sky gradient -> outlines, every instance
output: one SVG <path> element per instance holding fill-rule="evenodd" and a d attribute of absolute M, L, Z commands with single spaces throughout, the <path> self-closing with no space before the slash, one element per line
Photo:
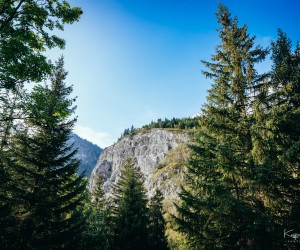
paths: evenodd
<path fill-rule="evenodd" d="M 75 131 L 78 135 L 95 143 L 103 148 L 112 144 L 126 128 L 133 126 L 139 127 L 159 118 L 188 117 L 199 113 L 210 85 L 210 80 L 205 79 L 200 72 L 204 69 L 199 60 L 209 60 L 219 42 L 217 31 L 218 25 L 215 18 L 219 1 L 212 0 L 70 0 L 71 5 L 83 7 L 83 16 L 79 22 L 66 26 L 65 31 L 59 34 L 67 41 L 66 49 L 62 51 L 49 51 L 49 58 L 54 59 L 63 54 L 65 58 L 66 68 L 69 72 L 67 83 L 74 85 L 74 95 L 78 96 L 77 103 L 77 110 L 78 120 Z M 281 28 L 292 39 L 294 44 L 300 39 L 299 18 L 300 1 L 278 0 L 245 0 L 241 1 L 227 0 L 222 2 L 227 6 L 232 14 L 238 17 L 240 25 L 247 24 L 249 33 L 256 36 L 256 43 L 265 46 L 269 46 L 271 40 L 275 40 L 277 36 L 277 29 Z M 267 61 L 257 66 L 260 72 L 270 70 L 270 63 Z"/>

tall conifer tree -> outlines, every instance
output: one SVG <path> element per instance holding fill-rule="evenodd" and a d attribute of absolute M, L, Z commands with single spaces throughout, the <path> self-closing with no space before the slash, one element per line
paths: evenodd
<path fill-rule="evenodd" d="M 220 4 L 217 19 L 220 25 L 218 31 L 221 42 L 216 49 L 216 54 L 212 56 L 212 62 L 202 61 L 209 70 L 204 72 L 206 77 L 213 79 L 213 83 L 208 95 L 207 102 L 203 108 L 203 115 L 200 121 L 201 127 L 196 145 L 192 146 L 193 153 L 189 163 L 187 177 L 187 185 L 180 194 L 182 204 L 177 206 L 179 215 L 176 219 L 180 230 L 188 236 L 192 249 L 259 249 L 268 244 L 267 232 L 268 228 L 262 202 L 255 181 L 255 167 L 252 155 L 252 148 L 251 127 L 253 123 L 252 109 L 253 89 L 259 78 L 253 65 L 264 59 L 267 51 L 259 47 L 254 47 L 254 37 L 249 36 L 246 25 L 239 27 L 237 18 L 232 18 L 227 8 Z"/>
<path fill-rule="evenodd" d="M 155 192 L 154 196 L 150 199 L 149 204 L 149 237 L 150 249 L 155 250 L 165 250 L 169 249 L 168 247 L 168 243 L 165 234 L 166 224 L 165 220 L 163 216 L 163 203 L 162 205 L 163 198 L 162 194 L 160 190 L 156 189 Z"/>
<path fill-rule="evenodd" d="M 27 121 L 28 130 L 18 134 L 15 138 L 13 152 L 16 159 L 14 166 L 15 184 L 21 195 L 17 198 L 18 206 L 17 214 L 19 221 L 18 225 L 19 233 L 15 239 L 18 244 L 17 248 L 32 249 L 39 249 L 70 248 L 75 249 L 79 246 L 81 238 L 82 222 L 79 210 L 85 195 L 86 183 L 83 178 L 77 175 L 77 170 L 80 163 L 74 156 L 77 151 L 66 145 L 76 119 L 72 118 L 74 110 L 73 103 L 75 99 L 69 97 L 73 88 L 66 86 L 65 81 L 67 73 L 64 69 L 63 58 L 60 58 L 56 64 L 50 79 L 50 86 L 39 85 L 33 88 L 27 107 L 27 111 L 30 117 Z"/>
<path fill-rule="evenodd" d="M 260 170 L 257 177 L 261 184 L 263 194 L 267 201 L 267 209 L 275 224 L 274 232 L 277 236 L 276 241 L 279 249 L 296 249 L 297 247 L 290 243 L 283 247 L 284 241 L 289 240 L 289 237 L 282 237 L 282 232 L 285 230 L 296 232 L 300 230 L 299 224 L 300 216 L 300 168 L 300 146 L 300 131 L 299 127 L 300 119 L 300 48 L 298 44 L 294 52 L 292 49 L 292 41 L 288 38 L 286 34 L 279 30 L 277 40 L 273 42 L 271 46 L 272 52 L 271 58 L 273 63 L 269 78 L 261 89 L 256 99 L 255 118 L 256 116 L 255 137 L 255 147 L 254 154 Z"/>
<path fill-rule="evenodd" d="M 94 190 L 91 194 L 91 214 L 89 218 L 89 230 L 85 233 L 87 236 L 88 249 L 111 249 L 112 227 L 112 218 L 110 210 L 106 200 L 105 193 L 103 187 L 103 177 L 100 173 L 97 177 Z"/>
<path fill-rule="evenodd" d="M 113 249 L 132 250 L 139 250 L 148 249 L 149 245 L 148 242 L 149 236 L 148 229 L 149 221 L 146 194 L 141 175 L 134 167 L 130 159 L 128 159 L 122 167 L 118 181 L 113 187 L 113 212 L 114 222 Z"/>
<path fill-rule="evenodd" d="M 19 195 L 18 190 L 13 188 L 15 181 L 10 172 L 16 156 L 12 157 L 8 152 L 11 147 L 10 135 L 17 133 L 20 128 L 15 129 L 16 122 L 25 118 L 19 113 L 20 109 L 19 104 L 24 102 L 23 97 L 20 93 L 24 91 L 23 84 L 26 82 L 38 82 L 45 78 L 51 71 L 52 65 L 42 53 L 47 48 L 57 47 L 62 48 L 65 46 L 65 41 L 51 32 L 56 29 L 63 30 L 66 23 L 71 23 L 78 21 L 82 12 L 80 8 L 71 6 L 67 1 L 53 0 L 55 1 L 17 0 L 2 0 L 0 3 L 1 7 L 0 16 L 0 120 L 0 222 L 0 248 L 13 248 L 13 246 L 9 247 L 9 235 L 13 235 L 11 242 L 15 243 L 15 231 L 16 225 L 13 223 L 15 214 L 13 212 L 14 203 L 13 198 Z"/>

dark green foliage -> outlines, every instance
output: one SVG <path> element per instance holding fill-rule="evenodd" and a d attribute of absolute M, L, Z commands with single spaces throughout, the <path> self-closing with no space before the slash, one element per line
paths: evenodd
<path fill-rule="evenodd" d="M 168 243 L 165 235 L 165 231 L 166 223 L 163 216 L 163 203 L 162 205 L 163 198 L 162 193 L 157 188 L 154 195 L 150 200 L 149 205 L 149 237 L 150 249 L 155 250 L 164 250 L 169 249 L 168 247 Z"/>
<path fill-rule="evenodd" d="M 11 249 L 14 247 L 15 235 L 15 229 L 17 222 L 15 216 L 13 216 L 13 207 L 15 206 L 14 202 L 11 198 L 12 193 L 13 189 L 11 187 L 12 180 L 10 174 L 10 166 L 7 161 L 8 158 L 5 152 L 0 151 L 0 179 L 1 183 L 0 188 L 0 249 Z"/>
<path fill-rule="evenodd" d="M 125 131 L 121 134 L 121 138 L 128 135 L 132 135 L 139 129 L 134 128 L 133 124 L 129 130 L 129 128 L 124 130 Z"/>
<path fill-rule="evenodd" d="M 51 72 L 51 65 L 42 53 L 48 48 L 58 47 L 62 48 L 66 45 L 63 39 L 53 34 L 52 31 L 56 29 L 60 30 L 64 30 L 64 24 L 72 23 L 78 20 L 82 12 L 80 8 L 76 7 L 71 7 L 68 2 L 59 0 L 46 0 L 42 1 L 36 0 L 0 0 L 0 78 L 0 88 L 13 88 L 18 83 L 28 81 L 39 81 L 43 79 L 47 73 Z"/>
<path fill-rule="evenodd" d="M 111 249 L 112 241 L 111 243 L 112 237 L 112 218 L 109 207 L 107 203 L 105 198 L 105 194 L 103 188 L 103 177 L 100 173 L 96 180 L 95 188 L 91 196 L 92 201 L 91 204 L 91 213 L 89 219 L 89 227 L 86 233 L 87 237 L 86 241 L 88 249 Z"/>
<path fill-rule="evenodd" d="M 66 1 L 52 0 L 39 1 L 35 0 L 22 0 L 18 1 L 2 0 L 0 2 L 0 108 L 0 194 L 0 248 L 16 248 L 8 242 L 16 243 L 18 235 L 16 233 L 16 224 L 19 220 L 19 215 L 14 209 L 19 209 L 18 202 L 14 199 L 22 197 L 22 193 L 14 184 L 16 183 L 15 176 L 12 170 L 16 164 L 16 155 L 11 154 L 11 148 L 13 147 L 12 136 L 17 134 L 25 129 L 23 121 L 27 116 L 24 112 L 24 106 L 27 96 L 24 90 L 24 82 L 39 81 L 45 78 L 52 71 L 52 65 L 42 53 L 48 48 L 58 47 L 63 49 L 64 45 L 64 40 L 51 33 L 56 29 L 63 30 L 64 24 L 73 22 L 78 20 L 82 12 L 79 8 L 70 6 Z"/>
<path fill-rule="evenodd" d="M 86 180 L 77 174 L 79 162 L 75 157 L 76 151 L 68 142 L 76 119 L 72 118 L 74 111 L 73 103 L 75 99 L 69 97 L 73 87 L 67 87 L 64 82 L 67 74 L 64 70 L 62 58 L 54 67 L 42 53 L 48 48 L 64 48 L 65 41 L 52 33 L 55 29 L 63 30 L 63 24 L 76 22 L 82 13 L 79 7 L 72 8 L 65 0 L 22 0 L 18 1 L 0 0 L 0 227 L 0 249 L 13 249 L 168 249 L 165 233 L 161 194 L 158 190 L 147 206 L 147 199 L 141 176 L 130 160 L 125 163 L 117 182 L 113 187 L 113 202 L 107 205 L 102 186 L 104 181 L 99 177 L 93 194 L 89 197 L 86 190 Z M 226 7 L 220 4 L 218 14 L 220 44 L 210 62 L 202 61 L 209 70 L 202 73 L 213 81 L 201 118 L 159 119 L 139 129 L 133 127 L 125 130 L 122 136 L 131 135 L 150 128 L 191 129 L 199 131 L 195 143 L 190 147 L 193 151 L 187 167 L 186 183 L 180 194 L 181 201 L 176 206 L 179 216 L 173 216 L 179 231 L 184 233 L 189 241 L 189 249 L 299 249 L 299 242 L 288 235 L 300 233 L 300 45 L 293 51 L 291 40 L 279 29 L 278 39 L 271 44 L 273 66 L 270 73 L 259 76 L 253 66 L 265 58 L 267 51 L 254 46 L 254 37 L 250 37 L 245 26 L 240 27 L 237 18 L 232 18 Z M 52 72 L 50 85 L 36 85 L 30 95 L 25 92 L 23 83 L 40 81 Z M 284 237 L 284 231 L 291 232 Z"/>
<path fill-rule="evenodd" d="M 139 250 L 148 249 L 149 245 L 148 240 L 148 227 L 149 223 L 146 194 L 140 174 L 137 169 L 134 168 L 132 162 L 128 159 L 124 165 L 122 166 L 121 173 L 117 182 L 113 187 L 113 209 L 112 207 L 114 226 L 113 245 L 112 249 L 133 250 Z"/>
<path fill-rule="evenodd" d="M 13 213 L 14 202 L 12 198 L 17 190 L 15 190 L 13 185 L 12 166 L 14 162 L 13 158 L 10 152 L 12 138 L 12 134 L 16 134 L 20 130 L 24 128 L 23 124 L 19 122 L 21 120 L 25 118 L 23 110 L 23 102 L 25 101 L 27 96 L 21 84 L 17 84 L 14 89 L 0 89 L 0 165 L 0 235 L 0 248 L 1 246 L 1 241 L 5 247 L 9 248 L 9 246 L 13 247 L 11 243 L 15 242 L 14 235 L 14 230 L 16 226 L 16 219 Z"/>
<path fill-rule="evenodd" d="M 183 204 L 177 206 L 179 216 L 175 219 L 179 225 L 179 230 L 187 234 L 192 249 L 260 249 L 272 245 L 272 239 L 269 234 L 270 226 L 263 204 L 262 198 L 259 194 L 260 187 L 256 182 L 256 178 L 254 161 L 251 153 L 253 148 L 251 134 L 251 128 L 253 121 L 251 113 L 251 97 L 257 81 L 261 79 L 257 74 L 254 68 L 254 64 L 263 60 L 267 52 L 259 47 L 254 48 L 254 39 L 248 35 L 246 26 L 239 27 L 237 18 L 231 18 L 230 14 L 226 7 L 219 5 L 219 10 L 217 14 L 217 19 L 221 26 L 218 30 L 221 42 L 216 49 L 216 54 L 212 56 L 212 62 L 202 62 L 210 70 L 203 73 L 209 78 L 213 79 L 213 83 L 203 109 L 203 116 L 200 120 L 201 127 L 196 145 L 192 146 L 193 153 L 188 166 L 187 183 L 180 195 Z"/>
<path fill-rule="evenodd" d="M 276 231 L 279 239 L 283 239 L 280 235 L 284 229 L 293 229 L 294 232 L 300 232 L 299 224 L 300 216 L 299 212 L 300 186 L 299 168 L 300 164 L 300 131 L 299 127 L 300 119 L 300 59 L 299 46 L 296 47 L 295 51 L 292 51 L 292 44 L 291 40 L 287 38 L 286 34 L 279 30 L 278 35 L 278 39 L 272 43 L 272 57 L 273 65 L 269 80 L 261 90 L 257 99 L 255 112 L 257 123 L 255 127 L 255 156 L 260 170 L 257 177 L 264 191 L 264 195 L 268 201 L 267 205 L 271 215 L 277 227 Z M 288 243 L 284 249 L 295 249 L 299 248 L 299 241 L 298 246 Z"/>
<path fill-rule="evenodd" d="M 196 118 L 173 118 L 170 120 L 166 118 L 164 119 L 166 120 L 159 119 L 155 122 L 152 122 L 148 125 L 143 126 L 142 128 L 148 129 L 149 128 L 169 128 L 186 129 L 190 129 L 199 127 L 198 117 L 194 117 Z"/>
<path fill-rule="evenodd" d="M 6 90 L 2 89 L 0 99 L 0 105 L 1 109 L 0 114 L 0 228 L 0 246 L 4 246 L 4 248 L 14 247 L 10 244 L 15 241 L 14 238 L 14 230 L 16 226 L 16 219 L 12 212 L 15 205 L 12 197 L 14 192 L 16 191 L 12 185 L 13 184 L 12 173 L 11 169 L 13 164 L 13 160 L 9 151 L 11 140 L 11 134 L 16 132 L 21 126 L 13 120 L 16 118 L 21 117 L 23 118 L 24 116 L 20 110 L 23 108 L 21 100 L 24 100 L 26 95 L 20 86 L 16 86 L 14 90 Z M 3 245 L 1 245 L 2 241 Z"/>
<path fill-rule="evenodd" d="M 72 106 L 74 99 L 68 97 L 72 91 L 72 87 L 67 87 L 64 82 L 67 73 L 63 70 L 63 59 L 60 59 L 56 65 L 52 74 L 50 86 L 36 86 L 31 93 L 27 108 L 30 118 L 26 121 L 29 129 L 16 135 L 12 152 L 16 157 L 14 164 L 14 184 L 18 190 L 18 195 L 14 194 L 14 201 L 17 205 L 15 213 L 18 218 L 17 233 L 15 237 L 16 248 L 35 249 L 71 248 L 76 249 L 81 243 L 81 235 L 84 225 L 80 211 L 85 196 L 86 182 L 76 174 L 80 162 L 74 158 L 76 151 L 67 146 L 67 142 L 74 124 L 75 120 L 70 118 L 74 110 Z"/>

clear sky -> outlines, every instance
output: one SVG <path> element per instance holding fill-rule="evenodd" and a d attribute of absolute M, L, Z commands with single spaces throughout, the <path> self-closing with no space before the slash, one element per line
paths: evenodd
<path fill-rule="evenodd" d="M 79 135 L 103 147 L 111 145 L 125 129 L 132 126 L 139 127 L 159 118 L 188 117 L 199 113 L 210 85 L 210 80 L 205 79 L 201 73 L 202 67 L 200 60 L 209 60 L 211 55 L 219 41 L 216 30 L 218 26 L 215 15 L 219 1 L 215 0 L 70 0 L 71 5 L 83 7 L 83 16 L 78 23 L 66 26 L 65 31 L 60 34 L 67 42 L 66 49 L 62 51 L 53 51 L 49 54 L 52 59 L 57 58 L 59 54 L 65 55 L 66 69 L 70 72 L 66 83 L 74 85 L 74 93 L 77 97 L 77 110 L 78 120 L 75 132 Z M 281 28 L 295 42 L 300 39 L 299 19 L 300 1 L 296 0 L 221 0 L 229 9 L 232 14 L 237 16 L 241 25 L 246 23 L 250 34 L 257 36 L 256 43 L 266 46 L 277 37 L 277 29 Z M 260 71 L 268 70 L 270 66 L 268 62 L 257 66 Z"/>

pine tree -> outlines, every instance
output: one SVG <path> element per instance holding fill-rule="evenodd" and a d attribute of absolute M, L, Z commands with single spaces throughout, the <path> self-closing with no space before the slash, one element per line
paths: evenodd
<path fill-rule="evenodd" d="M 79 210 L 85 197 L 86 183 L 81 176 L 76 175 L 80 162 L 73 157 L 77 151 L 66 145 L 76 119 L 71 118 L 74 111 L 73 103 L 75 99 L 69 97 L 72 91 L 72 87 L 67 87 L 64 81 L 68 73 L 63 69 L 64 63 L 61 57 L 57 63 L 50 78 L 51 82 L 50 86 L 39 85 L 34 88 L 31 94 L 26 108 L 30 118 L 26 121 L 28 129 L 17 134 L 14 142 L 13 153 L 15 158 L 14 171 L 14 184 L 19 191 L 19 196 L 14 196 L 19 208 L 15 212 L 18 219 L 18 233 L 15 237 L 17 248 L 28 249 L 37 249 L 70 248 L 75 249 L 79 246 L 84 223 Z"/>
<path fill-rule="evenodd" d="M 149 237 L 150 249 L 157 250 L 164 250 L 169 249 L 168 247 L 168 243 L 165 234 L 165 230 L 166 224 L 165 220 L 163 216 L 163 203 L 162 205 L 163 198 L 162 194 L 160 190 L 156 189 L 154 196 L 150 199 L 149 204 Z"/>
<path fill-rule="evenodd" d="M 52 64 L 42 53 L 47 48 L 57 47 L 62 48 L 65 46 L 65 41 L 51 32 L 56 29 L 63 30 L 65 24 L 77 21 L 82 13 L 81 9 L 77 7 L 71 7 L 67 1 L 34 1 L 30 0 L 12 1 L 5 0 L 1 1 L 0 22 L 0 148 L 0 249 L 14 248 L 15 239 L 16 219 L 13 210 L 16 205 L 13 199 L 19 194 L 18 190 L 14 186 L 15 181 L 11 173 L 12 165 L 14 165 L 15 156 L 11 156 L 8 152 L 11 147 L 10 135 L 18 133 L 20 124 L 19 121 L 24 120 L 23 114 L 18 113 L 23 110 L 18 106 L 24 102 L 23 97 L 24 89 L 23 84 L 26 82 L 38 82 L 45 78 L 47 74 L 51 73 Z"/>
<path fill-rule="evenodd" d="M 257 98 L 255 112 L 257 123 L 255 133 L 255 150 L 256 160 L 259 165 L 260 170 L 258 178 L 263 189 L 264 195 L 268 201 L 267 207 L 272 218 L 276 226 L 273 231 L 277 234 L 278 249 L 298 249 L 293 247 L 291 243 L 284 247 L 282 233 L 284 229 L 291 229 L 296 232 L 300 231 L 299 223 L 300 215 L 300 178 L 299 174 L 300 152 L 300 133 L 299 124 L 300 120 L 299 116 L 300 108 L 300 49 L 299 44 L 294 52 L 292 49 L 292 41 L 288 38 L 286 34 L 279 30 L 278 33 L 278 39 L 272 43 L 272 54 L 271 58 L 273 62 L 272 68 L 270 76 L 259 93 L 261 95 Z"/>
<path fill-rule="evenodd" d="M 141 176 L 137 169 L 134 168 L 130 159 L 129 158 L 121 168 L 120 176 L 116 184 L 113 185 L 113 211 L 112 209 L 114 224 L 113 246 L 112 249 L 133 250 L 139 250 L 148 249 L 148 226 L 149 222 L 146 195 Z"/>
<path fill-rule="evenodd" d="M 112 227 L 112 218 L 109 207 L 106 200 L 104 191 L 103 186 L 103 177 L 100 173 L 97 177 L 94 190 L 91 195 L 92 202 L 91 205 L 92 206 L 90 218 L 89 217 L 90 222 L 89 223 L 90 225 L 87 233 L 88 235 L 87 239 L 88 243 L 88 249 L 111 249 Z"/>
<path fill-rule="evenodd" d="M 193 151 L 189 164 L 186 179 L 187 184 L 183 189 L 180 195 L 182 202 L 177 208 L 179 215 L 175 218 L 181 231 L 185 233 L 190 240 L 191 249 L 258 249 L 266 247 L 269 243 L 268 232 L 268 221 L 265 213 L 262 199 L 259 194 L 259 188 L 256 184 L 255 166 L 252 154 L 253 147 L 252 143 L 251 130 L 254 119 L 252 115 L 252 105 L 254 88 L 260 79 L 255 70 L 254 65 L 265 58 L 267 51 L 259 47 L 254 47 L 254 37 L 249 36 L 246 25 L 239 27 L 237 18 L 231 18 L 229 11 L 224 5 L 219 5 L 219 10 L 217 14 L 217 19 L 221 26 L 218 30 L 221 42 L 216 49 L 216 54 L 212 56 L 212 62 L 202 61 L 209 71 L 204 73 L 206 77 L 213 79 L 213 83 L 208 96 L 207 101 L 202 110 L 203 116 L 200 120 L 201 128 L 195 145 L 191 147 Z"/>

